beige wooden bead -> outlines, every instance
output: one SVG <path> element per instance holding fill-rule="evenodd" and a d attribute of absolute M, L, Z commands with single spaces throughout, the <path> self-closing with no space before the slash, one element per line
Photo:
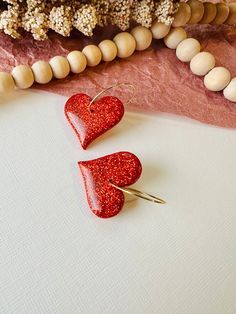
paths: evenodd
<path fill-rule="evenodd" d="M 151 29 L 152 35 L 154 39 L 161 39 L 165 37 L 169 33 L 171 26 L 169 25 L 163 24 L 165 23 L 158 22 L 158 20 L 156 20 L 151 27 Z"/>
<path fill-rule="evenodd" d="M 99 48 L 95 45 L 90 44 L 83 48 L 82 52 L 86 57 L 88 66 L 93 67 L 97 66 L 101 61 L 102 59 L 102 54 Z"/>
<path fill-rule="evenodd" d="M 217 9 L 217 13 L 215 18 L 212 22 L 212 24 L 220 25 L 224 23 L 227 19 L 229 15 L 229 8 L 227 4 L 223 3 L 217 3 L 216 6 Z"/>
<path fill-rule="evenodd" d="M 118 51 L 117 47 L 113 41 L 111 40 L 103 40 L 98 46 L 101 51 L 102 55 L 102 57 L 103 61 L 108 62 L 114 60 L 116 58 Z"/>
<path fill-rule="evenodd" d="M 70 72 L 70 68 L 68 60 L 65 57 L 61 56 L 54 56 L 49 62 L 50 65 L 52 69 L 54 77 L 58 79 L 62 79 L 68 76 L 69 72 Z"/>
<path fill-rule="evenodd" d="M 10 92 L 14 90 L 15 86 L 15 84 L 13 78 L 11 74 L 6 72 L 0 72 L 0 94 L 5 94 Z"/>
<path fill-rule="evenodd" d="M 71 72 L 76 74 L 80 73 L 84 71 L 87 65 L 87 60 L 84 54 L 80 51 L 75 50 L 75 51 L 70 52 L 67 56 L 67 59 L 69 63 Z"/>
<path fill-rule="evenodd" d="M 236 102 L 236 77 L 234 78 L 233 78 L 225 89 L 224 89 L 223 93 L 225 98 L 231 101 L 232 102 Z"/>
<path fill-rule="evenodd" d="M 12 75 L 14 80 L 17 87 L 21 89 L 26 89 L 33 85 L 34 81 L 34 78 L 33 73 L 30 67 L 26 65 L 19 65 L 15 67 L 14 67 L 12 71 Z"/>
<path fill-rule="evenodd" d="M 191 10 L 191 16 L 188 22 L 188 24 L 195 24 L 199 23 L 199 21 L 203 18 L 204 12 L 204 6 L 202 2 L 198 0 L 190 0 L 186 3 L 190 6 Z"/>
<path fill-rule="evenodd" d="M 217 13 L 217 9 L 215 4 L 210 2 L 206 2 L 202 3 L 204 4 L 204 13 L 203 17 L 199 23 L 202 24 L 210 24 L 215 18 Z"/>
<path fill-rule="evenodd" d="M 196 39 L 192 38 L 187 38 L 180 42 L 180 43 L 177 47 L 176 52 L 177 58 L 183 62 L 190 62 L 194 56 L 200 52 L 201 48 L 200 44 Z"/>
<path fill-rule="evenodd" d="M 131 32 L 132 36 L 135 38 L 136 44 L 136 49 L 137 51 L 141 51 L 146 49 L 151 45 L 152 39 L 152 32 L 147 28 L 142 26 L 138 26 L 134 28 L 133 28 Z"/>
<path fill-rule="evenodd" d="M 164 42 L 167 47 L 171 49 L 176 49 L 180 42 L 187 38 L 187 34 L 185 30 L 181 27 L 175 27 L 177 28 L 172 28 L 169 33 L 164 39 Z"/>
<path fill-rule="evenodd" d="M 53 76 L 52 70 L 48 62 L 42 61 L 37 61 L 32 65 L 32 69 L 34 76 L 36 82 L 40 84 L 45 84 L 51 81 L 51 80 Z"/>
<path fill-rule="evenodd" d="M 229 83 L 231 79 L 231 75 L 229 71 L 226 68 L 222 67 L 215 67 L 206 75 L 204 79 L 204 83 L 207 89 L 208 89 L 211 91 L 220 91 L 224 89 Z"/>
<path fill-rule="evenodd" d="M 228 4 L 229 8 L 229 15 L 225 23 L 225 24 L 232 25 L 236 24 L 236 3 L 230 3 Z"/>
<path fill-rule="evenodd" d="M 115 36 L 113 40 L 115 43 L 118 49 L 118 57 L 122 58 L 126 58 L 132 55 L 134 52 L 136 48 L 136 42 L 133 36 L 127 32 L 121 32 Z"/>
<path fill-rule="evenodd" d="M 191 10 L 190 6 L 186 3 L 184 2 L 180 2 L 178 11 L 173 15 L 174 19 L 172 25 L 174 27 L 178 27 L 185 26 L 187 24 L 191 17 Z"/>
<path fill-rule="evenodd" d="M 215 67 L 215 58 L 211 53 L 207 52 L 201 52 L 196 55 L 193 58 L 190 63 L 190 68 L 191 70 L 195 75 L 202 76 L 206 75 L 209 71 Z"/>

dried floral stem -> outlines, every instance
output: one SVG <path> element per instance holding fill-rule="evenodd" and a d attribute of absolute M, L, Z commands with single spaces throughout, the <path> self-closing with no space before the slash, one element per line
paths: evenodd
<path fill-rule="evenodd" d="M 42 40 L 46 39 L 48 30 L 51 29 L 64 36 L 69 36 L 72 29 L 75 28 L 87 36 L 92 36 L 95 25 L 104 26 L 111 24 L 118 26 L 121 30 L 125 30 L 129 28 L 131 19 L 144 26 L 150 27 L 153 20 L 157 18 L 161 22 L 170 25 L 173 20 L 173 15 L 178 9 L 179 0 L 92 0 L 88 1 L 84 0 L 80 1 L 76 0 L 4 0 L 0 11 L 0 29 L 14 38 L 20 38 L 20 29 L 22 28 L 31 33 L 36 40 Z"/>

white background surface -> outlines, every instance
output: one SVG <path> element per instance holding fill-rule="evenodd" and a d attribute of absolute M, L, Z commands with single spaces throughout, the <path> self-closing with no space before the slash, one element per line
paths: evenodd
<path fill-rule="evenodd" d="M 189 120 L 166 115 L 149 116 L 127 113 L 119 125 L 94 143 L 87 151 L 83 152 L 74 134 L 65 120 L 63 112 L 65 97 L 33 91 L 18 93 L 0 107 L 0 314 L 61 313 L 65 314 L 82 313 L 125 313 L 192 314 L 236 314 L 236 197 L 235 193 L 236 177 L 236 132 L 205 125 Z M 77 165 L 77 161 L 91 159 L 121 150 L 127 150 L 136 154 L 143 162 L 143 174 L 136 187 L 166 199 L 168 205 L 160 206 L 140 200 L 129 201 L 119 215 L 109 220 L 102 220 L 91 214 L 86 201 L 83 183 Z"/>

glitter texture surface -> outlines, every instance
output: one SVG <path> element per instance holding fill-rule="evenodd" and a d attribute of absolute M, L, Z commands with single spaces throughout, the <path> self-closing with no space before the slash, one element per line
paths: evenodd
<path fill-rule="evenodd" d="M 110 129 L 118 123 L 122 118 L 124 114 L 124 108 L 123 104 L 119 99 L 115 97 L 109 96 L 104 97 L 95 102 L 90 105 L 92 98 L 85 94 L 76 94 L 69 98 L 65 105 L 65 114 L 69 122 L 73 128 L 79 139 L 83 148 L 86 149 L 89 144 L 95 139 Z"/>
<path fill-rule="evenodd" d="M 138 158 L 133 154 L 129 152 L 119 152 L 93 160 L 78 162 L 84 180 L 87 197 L 89 205 L 94 214 L 101 218 L 107 218 L 112 217 L 118 214 L 122 208 L 124 203 L 124 193 L 112 186 L 111 183 L 119 187 L 124 187 L 135 183 L 139 178 L 142 172 L 142 166 Z"/>

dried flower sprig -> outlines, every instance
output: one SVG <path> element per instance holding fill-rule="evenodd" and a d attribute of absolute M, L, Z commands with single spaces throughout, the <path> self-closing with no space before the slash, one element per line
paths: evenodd
<path fill-rule="evenodd" d="M 179 0 L 86 0 L 30 0 L 6 0 L 1 3 L 3 3 L 2 10 L 0 7 L 0 30 L 15 38 L 19 38 L 20 34 L 19 30 L 22 28 L 31 33 L 36 40 L 42 40 L 46 39 L 48 30 L 51 29 L 64 36 L 69 36 L 73 27 L 77 29 L 87 36 L 93 36 L 93 31 L 96 25 L 105 26 L 110 24 L 118 26 L 121 30 L 125 30 L 129 28 L 131 19 L 144 26 L 150 27 L 153 20 L 157 18 L 161 22 L 170 25 L 173 20 L 173 14 L 178 10 Z"/>

